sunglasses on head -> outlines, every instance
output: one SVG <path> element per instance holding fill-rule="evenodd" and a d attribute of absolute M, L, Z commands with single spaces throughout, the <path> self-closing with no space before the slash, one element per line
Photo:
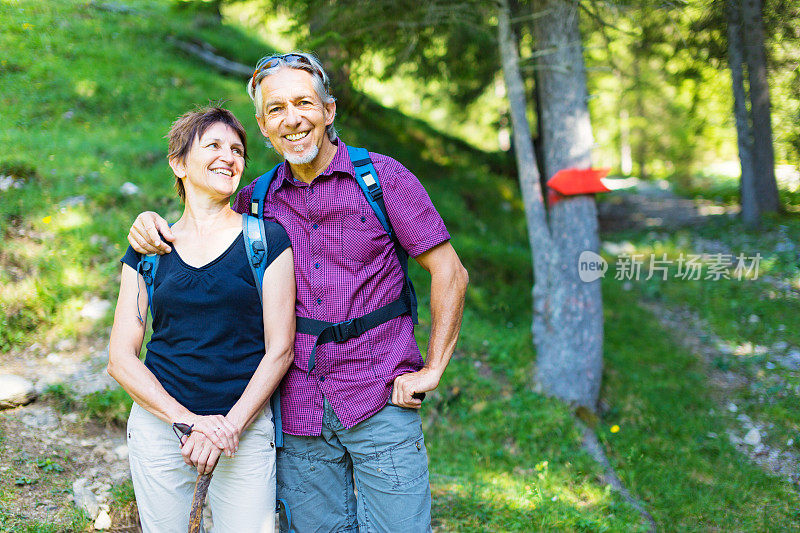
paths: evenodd
<path fill-rule="evenodd" d="M 257 77 L 259 73 L 278 66 L 282 63 L 290 64 L 298 64 L 310 67 L 313 73 L 317 74 L 325 84 L 325 77 L 320 69 L 309 60 L 306 56 L 294 53 L 287 54 L 268 56 L 261 59 L 257 64 L 251 79 L 251 87 L 254 91 Z"/>

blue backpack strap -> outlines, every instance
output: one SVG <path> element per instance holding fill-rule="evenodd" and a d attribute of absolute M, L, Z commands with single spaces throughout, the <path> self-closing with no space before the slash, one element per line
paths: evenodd
<path fill-rule="evenodd" d="M 150 309 L 151 315 L 154 319 L 153 302 L 153 290 L 155 277 L 159 263 L 160 255 L 156 254 L 151 254 L 149 255 L 143 255 L 137 265 L 137 271 L 143 278 L 145 282 L 148 298 L 148 306 Z M 140 319 L 143 323 L 144 321 L 140 315 Z"/>
<path fill-rule="evenodd" d="M 263 303 L 262 287 L 264 275 L 267 267 L 267 244 L 263 219 L 245 214 L 242 217 L 244 243 L 248 260 L 261 303 Z M 280 392 L 276 388 L 270 400 L 274 420 L 276 447 L 283 447 L 283 439 L 280 396 Z"/>
<path fill-rule="evenodd" d="M 291 513 L 289 506 L 285 499 L 279 497 L 277 500 L 276 510 L 279 514 L 279 533 L 292 533 L 291 524 L 292 524 Z"/>
<path fill-rule="evenodd" d="M 386 212 L 385 205 L 382 200 L 383 194 L 377 173 L 366 149 L 362 148 L 348 146 L 347 148 L 350 159 L 355 169 L 355 178 L 373 211 L 390 237 L 394 238 L 393 231 Z"/>
<path fill-rule="evenodd" d="M 251 197 L 250 211 L 249 214 L 260 219 L 263 218 L 264 212 L 264 204 L 266 195 L 280 165 L 280 163 L 261 176 L 255 181 L 255 185 Z"/>
<path fill-rule="evenodd" d="M 409 313 L 414 324 L 418 324 L 416 295 L 408 273 L 408 254 L 399 242 L 391 226 L 378 176 L 366 149 L 347 146 L 349 156 L 355 169 L 355 178 L 373 211 L 392 240 L 394 250 L 404 274 L 403 290 L 397 299 L 364 315 L 343 322 L 333 323 L 306 317 L 296 317 L 297 332 L 311 335 L 316 338 L 309 356 L 308 367 L 309 377 L 315 366 L 315 357 L 317 346 L 331 342 L 342 343 L 394 318 Z"/>
<path fill-rule="evenodd" d="M 411 303 L 411 314 L 414 324 L 418 324 L 417 307 L 417 301 L 415 291 L 408 274 L 408 254 L 399 242 L 396 235 L 393 231 L 384 200 L 379 178 L 367 150 L 363 148 L 347 146 L 348 154 L 354 167 L 356 180 L 370 206 L 389 236 L 393 240 L 395 252 L 405 276 L 405 285 L 404 290 L 408 291 L 408 297 Z"/>

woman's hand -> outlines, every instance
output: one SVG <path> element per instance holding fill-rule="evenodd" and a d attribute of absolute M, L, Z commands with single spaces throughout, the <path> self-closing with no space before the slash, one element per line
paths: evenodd
<path fill-rule="evenodd" d="M 214 445 L 204 434 L 192 432 L 181 447 L 181 451 L 185 464 L 196 467 L 198 474 L 210 474 L 213 470 L 223 450 Z"/>
<path fill-rule="evenodd" d="M 224 451 L 228 457 L 232 457 L 238 449 L 239 439 L 239 429 L 223 415 L 209 415 L 205 416 L 195 415 L 192 419 L 186 422 L 193 426 L 192 433 L 198 432 L 202 434 L 206 437 L 218 448 Z"/>

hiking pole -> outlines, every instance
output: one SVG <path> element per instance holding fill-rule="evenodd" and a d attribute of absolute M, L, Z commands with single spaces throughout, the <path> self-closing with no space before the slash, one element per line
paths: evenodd
<path fill-rule="evenodd" d="M 189 524 L 188 533 L 199 533 L 202 517 L 202 511 L 213 473 L 213 469 L 212 472 L 207 474 L 198 474 L 195 487 L 193 499 L 190 510 Z"/>
<path fill-rule="evenodd" d="M 212 471 L 206 474 L 198 474 L 196 481 L 192 503 L 190 509 L 188 533 L 199 533 L 202 519 L 202 510 L 210 484 L 214 467 Z M 172 428 L 179 440 L 182 447 L 183 445 L 183 438 L 187 437 L 192 433 L 193 426 L 182 423 L 173 423 Z"/>

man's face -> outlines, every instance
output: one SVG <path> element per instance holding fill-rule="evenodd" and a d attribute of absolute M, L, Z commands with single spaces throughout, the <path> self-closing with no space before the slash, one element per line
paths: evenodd
<path fill-rule="evenodd" d="M 304 70 L 283 68 L 262 80 L 261 85 L 263 107 L 262 116 L 257 118 L 261 131 L 270 141 L 274 149 L 281 154 L 292 164 L 306 164 L 314 162 L 325 144 L 331 144 L 326 134 L 326 127 L 333 122 L 335 115 L 335 103 L 323 103 L 314 89 L 312 75 Z"/>

